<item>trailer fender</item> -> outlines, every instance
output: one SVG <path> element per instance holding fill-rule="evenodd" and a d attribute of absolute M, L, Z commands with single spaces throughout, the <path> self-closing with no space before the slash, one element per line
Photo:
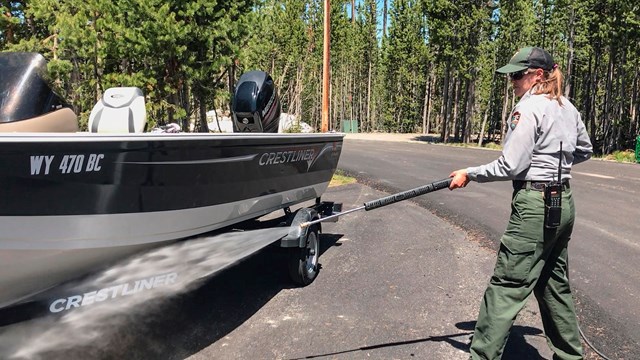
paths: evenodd
<path fill-rule="evenodd" d="M 302 208 L 294 213 L 289 229 L 289 233 L 285 237 L 280 240 L 280 246 L 286 248 L 291 248 L 296 247 L 301 248 L 306 247 L 306 239 L 309 229 L 310 228 L 299 226 L 303 223 L 310 221 L 319 219 L 320 217 L 317 211 L 312 208 Z"/>

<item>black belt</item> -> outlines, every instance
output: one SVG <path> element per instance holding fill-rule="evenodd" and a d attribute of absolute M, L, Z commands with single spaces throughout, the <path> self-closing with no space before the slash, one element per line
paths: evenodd
<path fill-rule="evenodd" d="M 517 180 L 513 180 L 513 186 L 514 190 L 526 189 L 527 188 L 531 190 L 543 192 L 548 184 L 551 182 L 547 181 L 531 181 Z M 562 181 L 563 187 L 565 189 L 570 189 L 569 179 Z"/>

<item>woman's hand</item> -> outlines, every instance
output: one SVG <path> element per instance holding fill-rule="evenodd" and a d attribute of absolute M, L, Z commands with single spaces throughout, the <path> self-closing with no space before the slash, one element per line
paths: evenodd
<path fill-rule="evenodd" d="M 453 178 L 449 186 L 449 189 L 452 190 L 459 188 L 463 188 L 468 184 L 470 180 L 467 174 L 467 173 L 466 169 L 462 169 L 452 172 L 449 176 Z"/>

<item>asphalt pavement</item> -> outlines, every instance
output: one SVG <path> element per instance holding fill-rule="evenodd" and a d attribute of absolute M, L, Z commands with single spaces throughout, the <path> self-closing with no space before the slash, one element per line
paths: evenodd
<path fill-rule="evenodd" d="M 640 289 L 640 270 L 636 265 L 640 247 L 638 240 L 640 208 L 638 204 L 640 177 L 638 164 L 624 164 L 608 161 L 591 160 L 580 164 L 572 170 L 571 186 L 575 194 L 577 218 L 570 247 L 572 288 L 582 329 L 594 345 L 611 359 L 640 359 L 638 347 L 640 343 L 639 330 L 640 302 L 636 301 Z M 499 152 L 483 149 L 446 146 L 438 144 L 437 137 L 417 134 L 347 134 L 343 153 L 339 167 L 358 178 L 362 182 L 388 192 L 396 192 L 447 176 L 452 170 L 490 162 L 499 156 Z M 451 223 L 461 227 L 489 249 L 496 249 L 510 212 L 509 204 L 512 191 L 510 182 L 493 182 L 481 184 L 471 184 L 465 189 L 452 192 L 438 192 L 414 199 L 417 204 L 434 212 Z M 597 358 L 594 353 L 587 349 L 587 358 Z"/>
<path fill-rule="evenodd" d="M 466 236 L 462 230 L 451 225 L 409 200 L 368 212 L 362 211 L 349 214 L 336 223 L 323 224 L 321 270 L 315 282 L 305 288 L 286 288 L 281 290 L 243 322 L 188 359 L 467 359 L 469 342 L 484 289 L 493 269 L 495 254 Z M 503 359 L 551 359 L 542 330 L 537 305 L 533 298 L 517 319 Z M 327 200 L 343 201 L 345 210 L 357 207 L 368 201 L 389 195 L 360 184 L 351 184 L 332 188 L 323 196 Z"/>
<path fill-rule="evenodd" d="M 367 212 L 361 211 L 346 215 L 336 223 L 324 223 L 321 238 L 320 274 L 308 287 L 294 287 L 288 276 L 285 251 L 277 246 L 268 246 L 231 266 L 206 277 L 195 279 L 172 294 L 147 292 L 144 299 L 134 301 L 138 294 L 121 303 L 115 301 L 67 312 L 58 316 L 38 317 L 8 326 L 0 326 L 0 358 L 5 359 L 363 359 L 467 359 L 469 342 L 485 286 L 492 272 L 495 254 L 462 231 L 434 215 L 429 209 L 405 201 Z M 550 359 L 539 318 L 537 306 L 533 298 L 519 316 L 508 343 L 504 359 Z M 211 262 L 219 245 L 211 244 L 212 257 L 206 258 L 207 239 L 198 239 L 195 246 L 180 244 L 171 250 L 173 257 L 160 250 L 131 263 L 158 267 L 157 271 L 170 269 L 169 258 L 173 258 L 177 266 L 188 261 L 192 270 L 203 266 L 197 261 Z M 329 188 L 323 199 L 343 202 L 346 211 L 387 194 L 356 183 Z M 179 266 L 180 278 L 190 272 Z"/>

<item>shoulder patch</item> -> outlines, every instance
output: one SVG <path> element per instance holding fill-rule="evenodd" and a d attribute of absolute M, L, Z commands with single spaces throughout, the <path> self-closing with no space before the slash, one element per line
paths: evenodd
<path fill-rule="evenodd" d="M 511 130 L 514 130 L 518 123 L 520 118 L 520 113 L 516 111 L 512 115 L 510 125 Z"/>

